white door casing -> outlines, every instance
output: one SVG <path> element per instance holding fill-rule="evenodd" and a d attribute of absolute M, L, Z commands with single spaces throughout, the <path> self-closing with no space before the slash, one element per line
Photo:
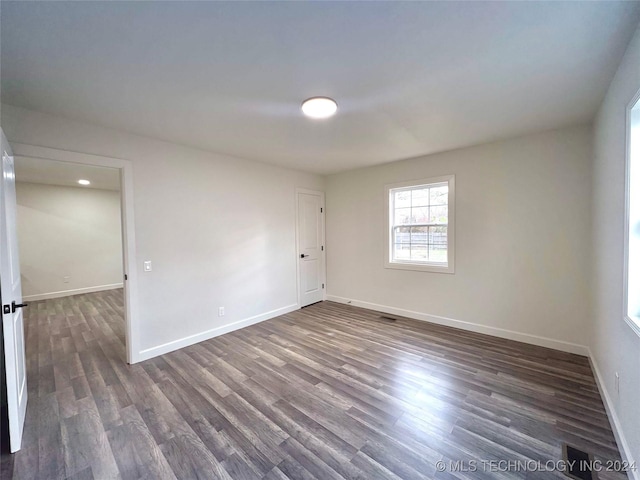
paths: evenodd
<path fill-rule="evenodd" d="M 301 189 L 297 189 L 296 193 L 297 211 L 297 251 L 298 273 L 298 298 L 300 307 L 302 307 L 324 300 L 325 266 L 324 235 L 324 193 Z"/>
<path fill-rule="evenodd" d="M 9 422 L 10 452 L 15 452 L 20 449 L 27 404 L 26 363 L 24 329 L 24 318 L 21 306 L 22 302 L 20 266 L 18 251 L 16 221 L 16 200 L 14 162 L 11 150 L 1 129 L 2 175 L 0 198 L 0 285 L 2 301 L 2 313 L 8 413 Z"/>

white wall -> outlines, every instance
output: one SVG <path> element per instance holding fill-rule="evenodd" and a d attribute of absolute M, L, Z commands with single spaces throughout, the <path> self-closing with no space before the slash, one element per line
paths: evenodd
<path fill-rule="evenodd" d="M 107 286 L 112 287 L 122 283 L 122 251 L 120 193 L 116 191 L 25 183 L 17 181 L 16 185 L 17 205 L 17 222 L 22 282 L 22 294 L 25 299 L 62 296 L 66 294 L 81 293 L 88 289 L 97 290 Z M 65 276 L 69 277 L 68 282 L 63 281 Z"/>
<path fill-rule="evenodd" d="M 631 41 L 594 123 L 593 195 L 592 210 L 593 265 L 593 307 L 594 319 L 591 343 L 592 354 L 599 371 L 610 402 L 610 408 L 626 443 L 625 450 L 636 462 L 640 462 L 640 338 L 623 320 L 623 235 L 626 132 L 625 117 L 626 108 L 640 87 L 640 29 Z M 620 375 L 620 394 L 615 393 L 615 371 Z M 640 478 L 640 472 L 634 477 Z"/>
<path fill-rule="evenodd" d="M 132 160 L 133 166 L 139 300 L 138 324 L 141 358 L 152 356 L 219 333 L 234 323 L 258 316 L 262 318 L 294 308 L 297 302 L 295 239 L 295 187 L 323 189 L 322 177 L 202 151 L 4 105 L 2 111 L 2 124 L 9 141 Z M 153 260 L 153 272 L 144 273 L 141 267 L 144 260 Z M 226 317 L 217 317 L 218 306 L 226 306 Z"/>
<path fill-rule="evenodd" d="M 565 129 L 338 174 L 327 178 L 328 295 L 333 299 L 376 308 L 381 306 L 406 310 L 393 312 L 577 352 L 585 353 L 588 310 L 590 165 L 591 161 L 590 128 L 585 126 Z M 456 174 L 456 251 L 455 274 L 448 274 L 388 269 L 383 268 L 385 184 L 448 174 Z"/>

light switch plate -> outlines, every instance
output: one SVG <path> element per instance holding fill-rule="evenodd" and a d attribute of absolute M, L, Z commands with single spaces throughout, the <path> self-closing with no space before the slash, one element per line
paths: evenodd
<path fill-rule="evenodd" d="M 144 261 L 143 265 L 144 269 L 145 272 L 149 272 L 152 271 L 152 262 L 150 261 Z"/>

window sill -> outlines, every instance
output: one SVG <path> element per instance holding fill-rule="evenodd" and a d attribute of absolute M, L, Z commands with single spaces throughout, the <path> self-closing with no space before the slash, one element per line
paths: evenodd
<path fill-rule="evenodd" d="M 455 272 L 453 265 L 450 263 L 447 265 L 438 264 L 416 263 L 393 262 L 387 261 L 384 266 L 389 269 L 409 270 L 418 271 L 430 272 L 435 273 L 439 273 L 454 274 Z"/>
<path fill-rule="evenodd" d="M 631 317 L 625 314 L 624 318 L 627 323 L 635 333 L 639 336 L 640 336 L 640 317 Z"/>

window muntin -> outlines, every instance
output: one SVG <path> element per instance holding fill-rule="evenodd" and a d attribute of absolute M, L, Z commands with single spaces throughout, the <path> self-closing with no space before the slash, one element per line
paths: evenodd
<path fill-rule="evenodd" d="M 453 273 L 452 211 L 453 191 L 453 176 L 449 176 L 390 186 L 387 187 L 388 210 L 387 253 L 388 257 L 384 265 L 390 268 L 402 268 L 446 272 Z"/>

